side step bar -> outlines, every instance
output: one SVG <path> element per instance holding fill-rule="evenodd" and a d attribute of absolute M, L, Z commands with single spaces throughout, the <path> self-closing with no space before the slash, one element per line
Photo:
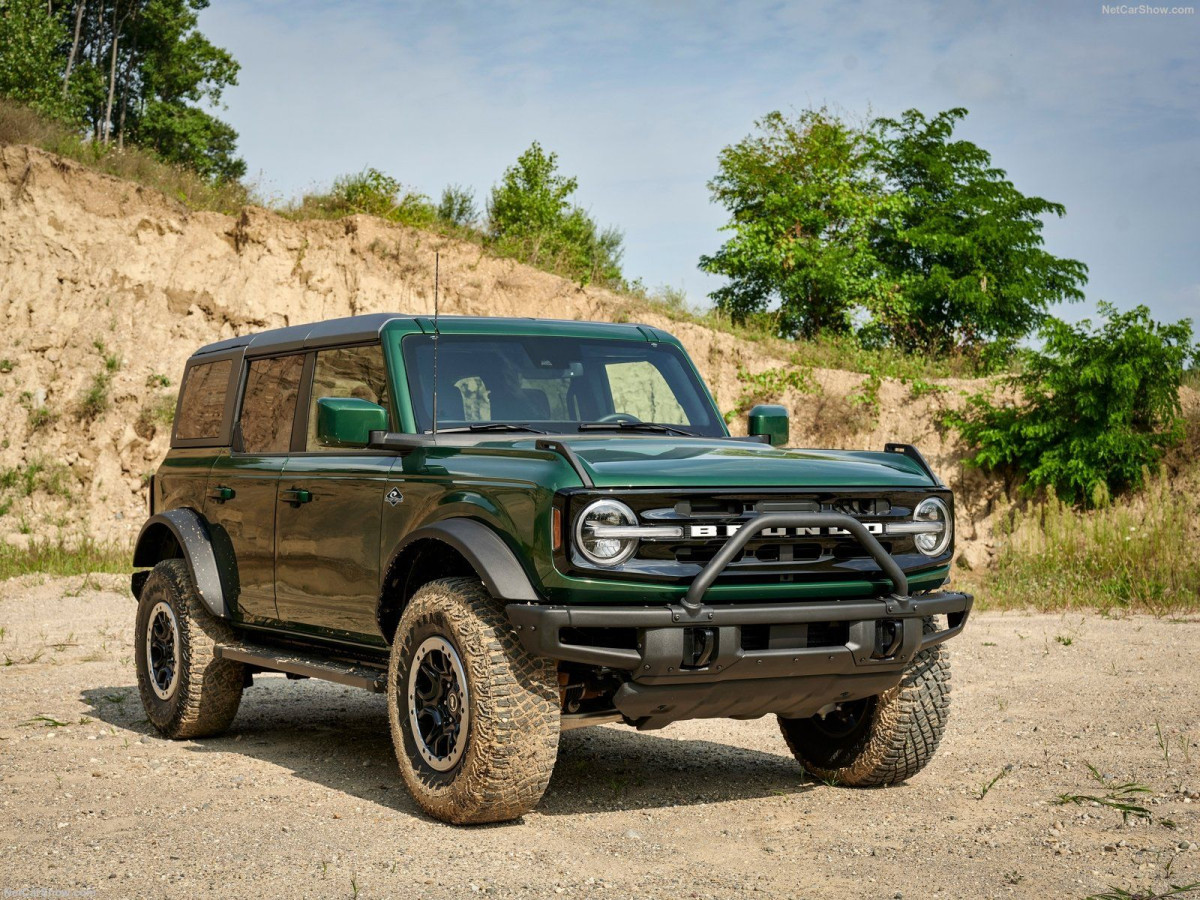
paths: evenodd
<path fill-rule="evenodd" d="M 219 644 L 213 649 L 216 657 L 255 666 L 263 670 L 284 673 L 293 676 L 314 678 L 368 690 L 375 693 L 386 693 L 387 686 L 386 673 L 366 666 L 344 663 L 322 657 L 309 655 L 290 649 L 274 648 L 245 644 Z"/>

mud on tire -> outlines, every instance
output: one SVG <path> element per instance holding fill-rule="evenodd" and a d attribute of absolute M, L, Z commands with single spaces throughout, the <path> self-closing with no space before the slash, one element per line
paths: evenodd
<path fill-rule="evenodd" d="M 882 786 L 900 783 L 917 774 L 931 759 L 943 735 L 949 711 L 950 679 L 949 653 L 944 645 L 936 645 L 919 653 L 905 670 L 900 684 L 881 695 L 858 702 L 854 709 L 856 721 L 843 720 L 844 728 L 840 729 L 815 717 L 804 719 L 779 718 L 780 728 L 791 751 L 807 772 L 824 781 L 850 786 Z M 934 630 L 932 619 L 926 619 L 923 626 L 926 633 Z"/>
<path fill-rule="evenodd" d="M 457 825 L 512 820 L 536 806 L 547 787 L 557 756 L 560 705 L 555 662 L 530 656 L 515 635 L 502 605 L 491 597 L 477 578 L 446 578 L 429 583 L 416 592 L 403 613 L 392 647 L 388 679 L 388 706 L 393 740 L 403 779 L 415 800 L 431 816 Z M 442 709 L 458 712 L 460 701 L 465 714 L 462 738 L 446 739 L 431 752 L 428 733 L 435 733 Z M 429 671 L 446 671 L 445 682 L 457 684 L 456 658 L 467 681 L 460 699 L 442 707 L 428 676 Z M 426 728 L 427 736 L 415 731 L 411 710 L 416 708 L 421 717 L 417 728 Z M 417 679 L 411 679 L 417 657 Z"/>
<path fill-rule="evenodd" d="M 236 713 L 243 694 L 244 665 L 213 657 L 215 644 L 232 640 L 231 628 L 208 611 L 194 586 L 186 563 L 178 558 L 159 562 L 148 576 L 139 598 L 134 637 L 138 689 L 150 722 L 162 735 L 174 739 L 189 739 L 214 735 L 226 730 Z"/>

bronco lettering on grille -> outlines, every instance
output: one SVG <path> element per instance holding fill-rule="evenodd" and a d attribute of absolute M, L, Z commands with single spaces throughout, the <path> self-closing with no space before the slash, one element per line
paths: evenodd
<path fill-rule="evenodd" d="M 850 536 L 850 532 L 843 529 L 828 527 L 794 527 L 766 529 L 761 532 L 761 538 L 838 536 Z M 707 539 L 733 536 L 742 528 L 743 524 L 732 524 L 730 525 L 693 525 L 688 527 L 687 536 L 693 539 Z M 872 534 L 884 534 L 883 522 L 862 522 L 863 526 Z"/>

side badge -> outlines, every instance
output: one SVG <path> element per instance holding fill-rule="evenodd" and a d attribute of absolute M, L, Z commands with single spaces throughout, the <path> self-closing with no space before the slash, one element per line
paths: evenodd
<path fill-rule="evenodd" d="M 385 501 L 394 508 L 402 502 L 403 502 L 403 495 L 398 488 L 393 487 L 385 496 Z"/>

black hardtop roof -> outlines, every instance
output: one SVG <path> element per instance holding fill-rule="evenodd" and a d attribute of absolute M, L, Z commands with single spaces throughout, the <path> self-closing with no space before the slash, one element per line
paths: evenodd
<path fill-rule="evenodd" d="M 366 343 L 378 339 L 382 329 L 389 322 L 399 320 L 414 322 L 418 320 L 431 321 L 433 316 L 396 313 L 373 313 L 296 325 L 250 333 L 205 345 L 194 352 L 193 357 L 240 349 L 255 356 L 355 343 Z M 440 316 L 441 321 L 452 320 L 457 323 L 486 322 L 494 326 L 513 325 L 523 322 L 560 322 L 571 329 L 592 326 L 601 329 L 613 329 L 613 323 L 592 323 L 575 320 L 558 320 L 523 317 Z M 632 332 L 636 334 L 640 329 L 635 325 L 626 325 Z"/>

